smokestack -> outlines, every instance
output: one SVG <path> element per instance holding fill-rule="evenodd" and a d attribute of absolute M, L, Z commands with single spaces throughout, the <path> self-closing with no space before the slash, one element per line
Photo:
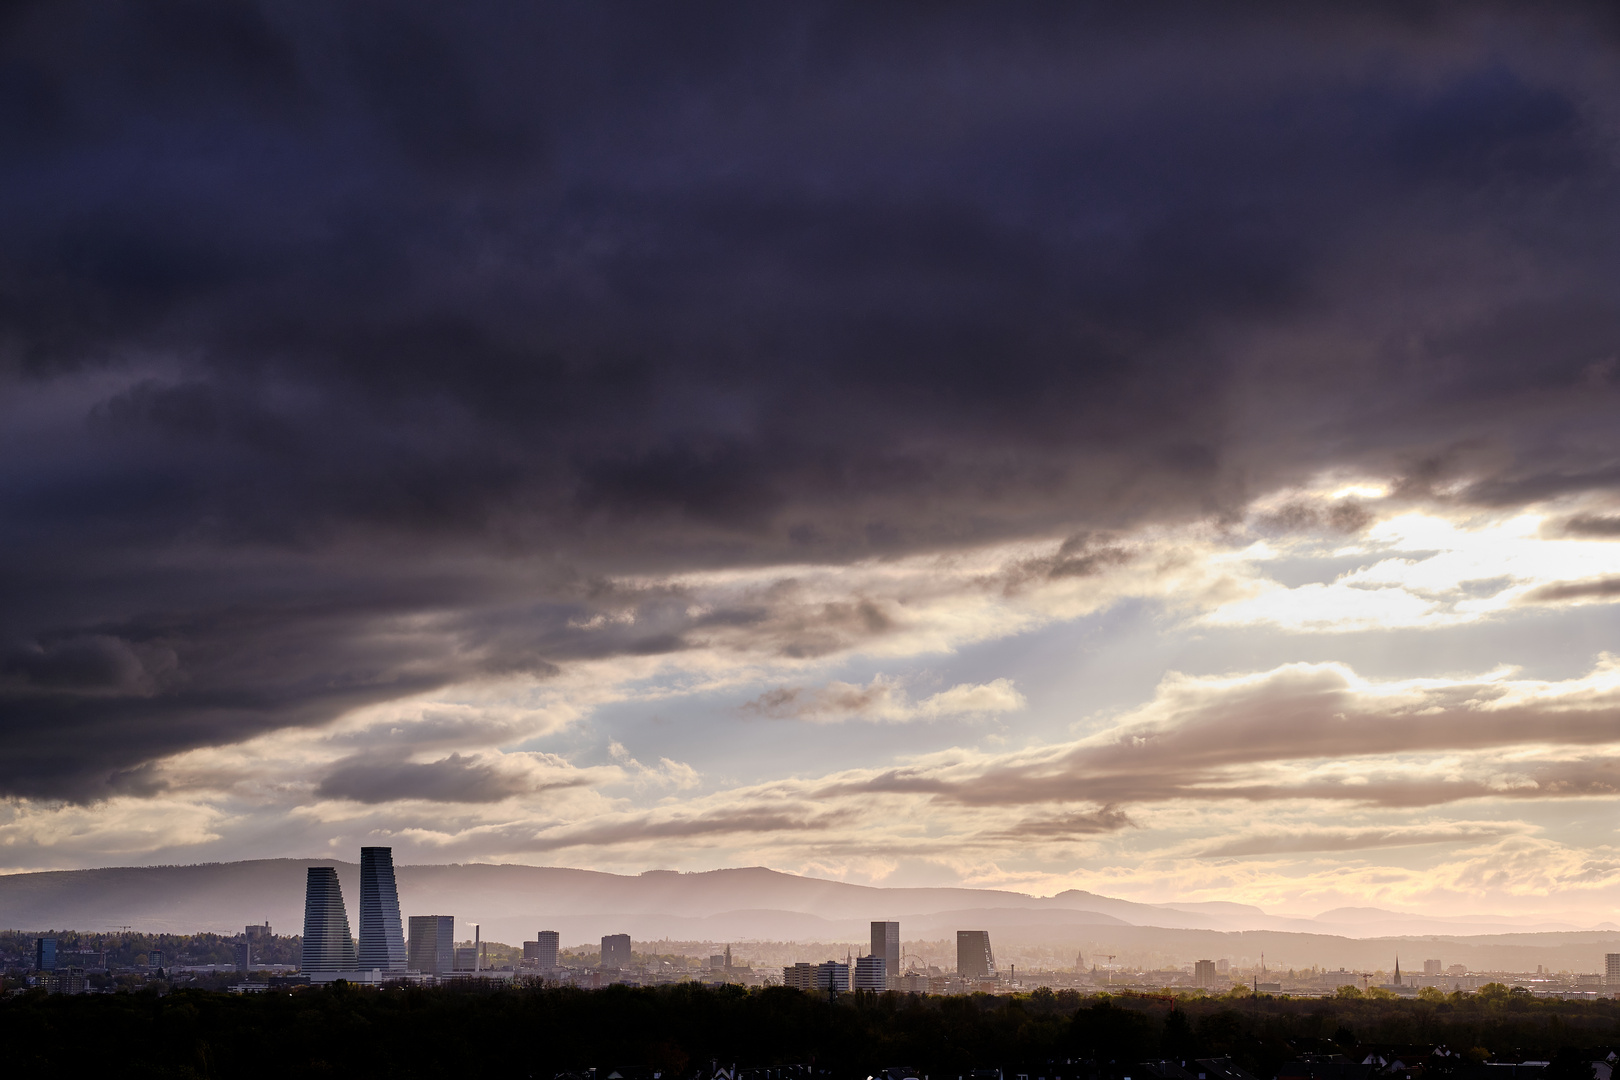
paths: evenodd
<path fill-rule="evenodd" d="M 475 954 L 474 961 L 475 965 L 474 970 L 475 974 L 481 972 L 481 947 L 480 932 L 481 928 L 479 924 L 475 924 L 475 946 L 474 950 Z"/>

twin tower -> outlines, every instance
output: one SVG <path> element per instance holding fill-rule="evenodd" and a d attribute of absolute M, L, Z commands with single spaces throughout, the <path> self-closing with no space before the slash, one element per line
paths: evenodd
<path fill-rule="evenodd" d="M 360 872 L 360 917 L 358 946 L 351 935 L 349 921 L 335 867 L 309 867 L 306 890 L 302 970 L 309 973 L 369 971 L 400 972 L 407 970 L 407 954 L 391 850 L 387 847 L 365 847 L 361 849 Z"/>

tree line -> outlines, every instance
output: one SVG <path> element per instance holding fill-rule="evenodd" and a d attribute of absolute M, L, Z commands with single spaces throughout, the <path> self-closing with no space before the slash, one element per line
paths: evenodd
<path fill-rule="evenodd" d="M 1547 1001 L 1509 993 L 1461 995 L 1439 1000 L 1126 994 L 1085 998 L 1071 991 L 1008 996 L 828 995 L 776 987 L 751 990 L 683 984 L 654 988 L 616 986 L 597 991 L 543 986 L 377 989 L 340 985 L 247 996 L 192 990 L 73 997 L 30 992 L 0 1000 L 0 1041 L 13 1065 L 23 1070 L 92 1061 L 125 1074 L 150 1077 L 435 1076 L 488 1072 L 549 1080 L 559 1073 L 594 1067 L 647 1067 L 671 1080 L 694 1075 L 709 1061 L 757 1066 L 809 1062 L 828 1078 L 860 1080 L 887 1066 L 908 1065 L 938 1080 L 997 1065 L 1013 1072 L 1058 1060 L 1085 1064 L 1042 1069 L 1040 1075 L 1119 1080 L 1145 1059 L 1229 1056 L 1262 1080 L 1270 1080 L 1282 1064 L 1306 1054 L 1363 1053 L 1370 1047 L 1444 1043 L 1457 1052 L 1431 1069 L 1442 1075 L 1494 1056 L 1555 1058 L 1561 1065 L 1550 1080 L 1589 1080 L 1589 1056 L 1620 1040 L 1620 1002 Z"/>

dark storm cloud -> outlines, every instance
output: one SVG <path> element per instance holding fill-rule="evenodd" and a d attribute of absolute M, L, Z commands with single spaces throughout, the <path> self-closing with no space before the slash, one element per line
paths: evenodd
<path fill-rule="evenodd" d="M 638 597 L 637 619 L 581 630 L 622 605 L 591 584 L 616 572 L 842 559 L 1235 511 L 1249 495 L 1333 463 L 1404 473 L 1410 495 L 1464 478 L 1467 497 L 1495 503 L 1616 485 L 1617 240 L 1615 30 L 1604 7 L 1399 6 L 1338 11 L 1206 6 L 1168 18 L 1088 6 L 896 11 L 868 6 L 637 8 L 566 5 L 152 3 L 11 4 L 0 17 L 0 377 L 0 791 L 88 799 L 117 789 L 153 758 L 481 675 L 547 671 L 581 655 L 670 653 L 702 642 L 705 626 L 766 620 L 754 606 L 689 615 L 674 594 Z M 883 629 L 854 601 L 771 639 L 784 655 L 817 655 Z M 1086 548 L 1029 571 L 1046 577 L 1095 573 L 1114 556 Z"/>

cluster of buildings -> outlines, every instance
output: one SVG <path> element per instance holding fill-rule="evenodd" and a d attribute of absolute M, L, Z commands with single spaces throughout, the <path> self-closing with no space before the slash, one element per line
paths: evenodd
<path fill-rule="evenodd" d="M 1269 970 L 1263 962 L 1240 970 L 1227 960 L 1200 960 L 1184 967 L 1153 970 L 1093 966 L 1090 972 L 1063 984 L 1077 988 L 1156 990 L 1189 988 L 1222 991 L 1239 988 L 1260 993 L 1280 993 L 1295 996 L 1333 996 L 1348 986 L 1361 990 L 1375 988 L 1402 996 L 1414 996 L 1427 987 L 1447 993 L 1476 991 L 1490 983 L 1522 988 L 1537 996 L 1573 999 L 1620 995 L 1620 953 L 1605 954 L 1604 973 L 1551 972 L 1538 967 L 1534 973 L 1497 970 L 1474 970 L 1463 964 L 1446 964 L 1440 959 L 1424 959 L 1421 973 L 1411 969 L 1403 970 L 1397 957 L 1392 970 L 1369 971 L 1345 969 Z M 1021 986 L 1047 983 L 1044 972 L 1023 977 Z"/>
<path fill-rule="evenodd" d="M 469 978 L 512 979 L 517 973 L 510 966 L 493 971 L 484 952 L 480 927 L 475 925 L 472 946 L 457 946 L 453 915 L 420 915 L 402 918 L 391 848 L 367 847 L 361 849 L 358 939 L 353 935 L 336 867 L 311 867 L 307 869 L 302 963 L 299 981 L 378 983 L 387 981 L 448 982 Z M 603 936 L 599 964 L 588 973 L 562 966 L 559 932 L 541 930 L 534 941 L 524 942 L 521 969 L 562 981 L 598 986 L 632 967 L 632 940 L 626 934 Z M 725 959 L 726 970 L 731 971 L 729 947 Z"/>
<path fill-rule="evenodd" d="M 245 973 L 251 968 L 263 972 L 276 973 L 294 970 L 295 965 L 264 962 L 264 955 L 277 951 L 268 947 L 272 937 L 271 927 L 267 924 L 247 926 L 240 942 L 224 942 L 210 952 L 210 962 L 200 962 L 196 957 L 172 956 L 157 947 L 140 953 L 127 948 L 121 951 L 104 940 L 88 944 L 81 934 L 76 948 L 51 935 L 34 938 L 24 966 L 26 985 L 57 993 L 75 994 L 101 990 L 111 992 L 120 979 L 125 987 L 153 977 L 169 982 Z M 218 955 L 219 948 L 235 955 L 232 961 Z"/>
<path fill-rule="evenodd" d="M 490 971 L 485 961 L 477 927 L 472 948 L 457 948 L 453 915 L 402 916 L 390 847 L 366 847 L 361 849 L 360 872 L 359 935 L 354 936 L 335 867 L 308 867 L 306 884 L 301 981 L 324 982 L 445 981 L 471 977 L 513 978 L 514 970 Z M 782 985 L 804 989 L 933 992 L 966 992 L 995 989 L 999 976 L 987 930 L 957 931 L 957 971 L 949 975 L 914 965 L 903 970 L 899 922 L 873 921 L 869 954 L 816 964 L 800 963 L 782 968 Z M 625 933 L 602 936 L 599 962 L 589 971 L 562 965 L 559 933 L 542 929 L 534 941 L 524 942 L 521 969 L 562 982 L 595 987 L 617 981 L 658 981 L 659 972 L 635 972 L 631 937 Z M 709 958 L 709 976 L 713 980 L 757 984 L 768 980 L 745 965 L 734 965 L 729 949 Z M 251 958 L 252 927 L 242 950 L 243 967 Z"/>
<path fill-rule="evenodd" d="M 59 968 L 57 961 L 57 942 L 55 938 L 43 937 L 35 941 L 35 958 L 36 984 L 53 993 L 84 993 L 88 987 L 87 971 L 81 966 L 64 965 Z"/>
<path fill-rule="evenodd" d="M 475 945 L 469 949 L 456 948 L 453 915 L 412 916 L 407 924 L 402 920 L 391 847 L 361 848 L 360 875 L 359 937 L 353 937 L 337 871 L 335 867 L 309 867 L 307 871 L 301 972 L 310 982 L 327 982 L 342 979 L 352 982 L 378 982 L 409 977 L 436 979 L 478 974 L 483 966 L 483 952 L 475 930 Z"/>
<path fill-rule="evenodd" d="M 866 990 L 877 992 L 888 990 L 925 993 L 958 993 L 997 989 L 1000 981 L 987 930 L 962 930 L 957 932 L 957 970 L 949 974 L 913 965 L 903 969 L 899 923 L 894 921 L 875 921 L 871 923 L 870 952 L 857 958 L 847 957 L 845 961 L 829 960 L 819 964 L 799 963 L 783 967 L 782 985 L 806 990 L 815 989 L 842 992 Z"/>
<path fill-rule="evenodd" d="M 999 971 L 987 930 L 957 930 L 955 970 L 947 973 L 903 953 L 898 921 L 872 921 L 867 954 L 781 967 L 782 986 L 834 992 L 887 991 L 940 994 L 1027 990 L 1034 987 L 1228 990 L 1238 985 L 1262 994 L 1331 995 L 1347 986 L 1377 986 L 1413 996 L 1425 987 L 1466 992 L 1494 982 L 1524 988 L 1539 996 L 1594 997 L 1620 991 L 1620 953 L 1606 954 L 1603 974 L 1476 972 L 1432 958 L 1422 961 L 1422 974 L 1401 971 L 1398 959 L 1392 976 L 1356 971 L 1268 971 L 1263 960 L 1252 970 L 1239 969 L 1227 960 L 1200 960 L 1179 970 L 1129 971 L 1109 963 L 1104 970 L 1078 956 L 1072 973 Z M 358 935 L 353 934 L 336 867 L 307 868 L 300 974 L 272 977 L 271 982 L 447 982 L 470 978 L 511 979 L 524 972 L 562 983 L 594 988 L 614 983 L 656 984 L 692 979 L 692 962 L 684 956 L 636 959 L 629 934 L 603 935 L 596 964 L 566 964 L 558 931 L 544 930 L 522 945 L 522 960 L 492 971 L 475 925 L 471 946 L 457 946 L 453 915 L 402 916 L 391 847 L 361 848 Z M 55 937 L 34 939 L 30 983 L 59 993 L 85 992 L 89 977 L 84 967 L 61 963 Z M 734 961 L 729 948 L 709 958 L 703 981 L 763 985 L 776 982 L 775 976 Z M 247 926 L 236 948 L 235 963 L 207 965 L 246 973 L 274 941 L 269 923 Z M 152 949 L 145 969 L 163 976 L 166 957 Z"/>

